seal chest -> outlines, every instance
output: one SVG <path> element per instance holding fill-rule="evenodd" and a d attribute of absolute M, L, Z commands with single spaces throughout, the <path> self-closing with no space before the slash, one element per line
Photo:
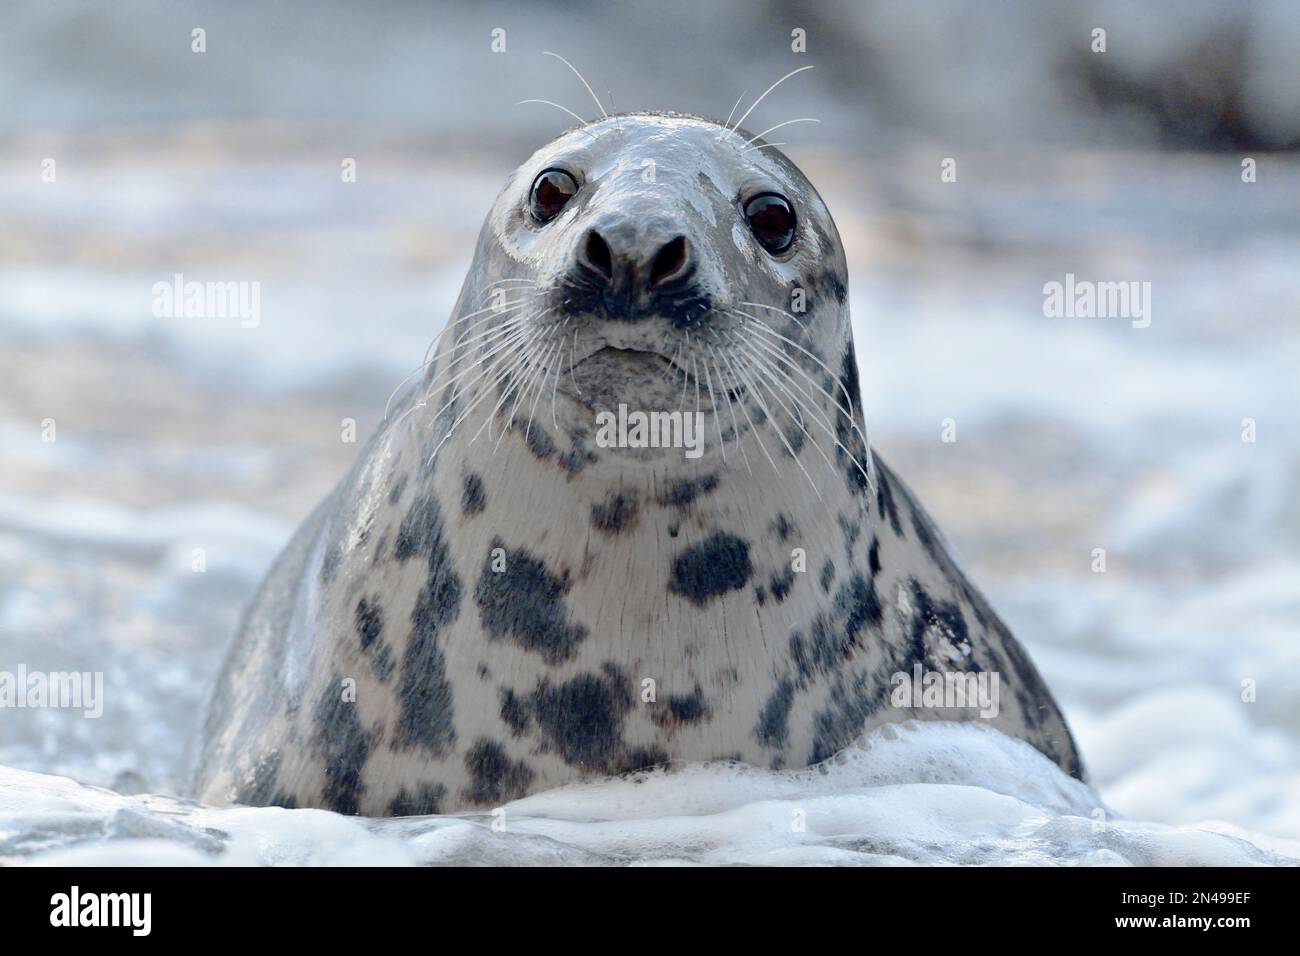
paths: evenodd
<path fill-rule="evenodd" d="M 816 191 L 786 157 L 708 119 L 636 113 L 574 129 L 533 155 L 511 178 L 490 211 L 457 305 L 419 378 L 394 405 L 350 472 L 296 533 L 251 604 L 214 693 L 196 787 L 206 801 L 324 807 L 349 814 L 406 815 L 486 807 L 567 782 L 682 760 L 734 759 L 782 769 L 827 759 L 873 726 L 906 719 L 987 720 L 1081 777 L 1081 762 L 1060 712 L 1024 651 L 949 556 L 941 537 L 906 485 L 868 452 L 848 310 L 846 262 L 833 221 Z"/>

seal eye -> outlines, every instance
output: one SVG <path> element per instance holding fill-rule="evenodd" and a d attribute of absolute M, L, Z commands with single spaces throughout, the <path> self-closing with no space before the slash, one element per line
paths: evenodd
<path fill-rule="evenodd" d="M 547 223 L 558 214 L 578 190 L 578 184 L 572 175 L 560 169 L 548 169 L 539 174 L 532 187 L 530 202 L 532 214 L 541 223 Z"/>
<path fill-rule="evenodd" d="M 787 250 L 793 242 L 796 226 L 796 218 L 792 206 L 785 197 L 774 193 L 764 193 L 752 198 L 745 204 L 744 213 L 754 236 L 767 251 L 773 254 L 779 254 Z"/>

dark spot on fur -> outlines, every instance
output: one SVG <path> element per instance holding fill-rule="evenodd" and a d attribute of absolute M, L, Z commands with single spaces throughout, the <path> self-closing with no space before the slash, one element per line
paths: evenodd
<path fill-rule="evenodd" d="M 390 816 L 422 816 L 440 813 L 446 793 L 445 785 L 435 783 L 433 784 L 421 784 L 415 794 L 410 793 L 403 787 L 390 804 L 388 810 Z"/>
<path fill-rule="evenodd" d="M 359 811 L 359 800 L 364 790 L 362 771 L 371 751 L 372 735 L 361 726 L 355 702 L 343 700 L 342 678 L 336 677 L 326 685 L 314 711 L 315 747 L 324 764 L 323 802 L 327 808 L 342 814 L 356 815 Z"/>
<path fill-rule="evenodd" d="M 337 546 L 325 548 L 322 558 L 319 579 L 322 587 L 329 585 L 336 574 L 341 560 L 341 553 Z"/>
<path fill-rule="evenodd" d="M 925 550 L 930 559 L 942 568 L 947 565 L 940 551 L 935 534 L 909 496 L 909 507 L 911 523 L 918 540 Z"/>
<path fill-rule="evenodd" d="M 486 499 L 483 481 L 477 474 L 470 473 L 465 475 L 461 500 L 461 510 L 464 515 L 477 515 L 485 509 Z"/>
<path fill-rule="evenodd" d="M 588 465 L 599 461 L 598 456 L 587 448 L 583 439 L 578 436 L 572 436 L 572 445 L 570 451 L 561 454 L 556 458 L 560 466 L 571 474 L 576 474 L 582 470 Z"/>
<path fill-rule="evenodd" d="M 782 542 L 787 541 L 792 533 L 795 529 L 788 515 L 780 512 L 772 526 L 773 530 Z"/>
<path fill-rule="evenodd" d="M 795 578 L 795 572 L 791 566 L 786 566 L 780 574 L 774 574 L 769 581 L 769 588 L 773 597 L 778 603 L 782 603 L 791 591 Z"/>
<path fill-rule="evenodd" d="M 970 646 L 967 624 L 960 607 L 955 603 L 934 600 L 916 579 L 911 579 L 909 583 L 912 593 L 914 609 L 911 625 L 912 659 L 926 663 L 930 649 L 925 639 L 930 635 L 941 636 L 955 647 Z M 935 656 L 934 662 L 942 665 L 944 670 L 979 671 L 980 667 L 973 654 L 956 660 L 946 657 Z"/>
<path fill-rule="evenodd" d="M 752 575 L 748 543 L 735 535 L 724 532 L 716 532 L 702 543 L 686 550 L 674 559 L 669 590 L 686 598 L 697 606 L 702 606 L 712 599 L 727 592 L 744 587 Z"/>
<path fill-rule="evenodd" d="M 478 804 L 496 804 L 525 795 L 534 778 L 534 773 L 525 762 L 512 760 L 500 744 L 485 738 L 479 738 L 465 755 L 465 766 L 470 775 L 470 784 L 461 792 L 466 801 Z"/>
<path fill-rule="evenodd" d="M 446 674 L 445 658 L 439 643 L 440 631 L 459 616 L 463 586 L 453 567 L 445 538 L 441 514 L 436 499 L 427 496 L 414 503 L 403 520 L 396 547 L 396 558 L 405 560 L 418 554 L 426 557 L 428 573 L 411 615 L 412 628 L 402 660 L 399 699 L 401 709 L 396 736 L 397 743 L 422 745 L 436 756 L 445 756 L 455 739 L 452 688 Z"/>
<path fill-rule="evenodd" d="M 635 523 L 638 512 L 638 504 L 635 497 L 617 493 L 610 493 L 603 503 L 597 503 L 592 506 L 592 525 L 598 530 L 607 534 L 617 534 Z"/>
<path fill-rule="evenodd" d="M 755 730 L 755 734 L 759 742 L 765 746 L 777 749 L 783 748 L 787 742 L 789 730 L 789 716 L 795 693 L 795 685 L 790 679 L 783 679 L 777 685 L 760 712 Z"/>
<path fill-rule="evenodd" d="M 525 429 L 526 435 L 526 445 L 536 458 L 549 459 L 556 455 L 557 450 L 554 442 L 544 428 L 539 427 L 532 429 Z"/>
<path fill-rule="evenodd" d="M 501 704 L 499 714 L 503 721 L 511 728 L 513 735 L 517 737 L 522 735 L 529 729 L 531 722 L 529 701 L 521 698 L 510 688 L 502 688 L 501 693 Z"/>
<path fill-rule="evenodd" d="M 708 717 L 710 712 L 704 699 L 702 688 L 698 683 L 690 694 L 668 696 L 665 701 L 665 707 L 654 712 L 652 719 L 661 726 L 698 722 Z"/>
<path fill-rule="evenodd" d="M 868 555 L 868 562 L 870 574 L 873 578 L 878 575 L 881 569 L 880 554 L 880 546 L 878 538 L 873 535 Z"/>
<path fill-rule="evenodd" d="M 837 515 L 837 521 L 843 534 L 846 561 L 851 567 L 854 563 L 853 550 L 861 532 L 862 518 L 850 520 L 842 515 Z"/>
<path fill-rule="evenodd" d="M 814 741 L 810 762 L 817 763 L 829 758 L 851 744 L 861 735 L 867 719 L 889 696 L 889 685 L 869 681 L 864 671 L 847 682 L 842 675 L 832 684 L 827 707 L 814 716 Z"/>
<path fill-rule="evenodd" d="M 369 653 L 369 660 L 372 672 L 382 682 L 386 683 L 391 679 L 395 666 L 392 653 L 386 644 L 379 644 Z"/>
<path fill-rule="evenodd" d="M 667 764 L 670 760 L 669 754 L 662 748 L 655 746 L 630 749 L 620 763 L 619 773 L 629 773 L 636 772 Z"/>
<path fill-rule="evenodd" d="M 548 663 L 555 664 L 570 658 L 578 645 L 589 633 L 582 624 L 569 624 L 563 598 L 569 583 L 549 573 L 542 562 L 525 549 L 513 549 L 506 552 L 505 571 L 495 573 L 491 553 L 486 559 L 475 592 L 484 628 L 492 638 L 511 637 L 526 649 L 540 653 Z M 492 541 L 492 548 L 504 548 L 504 542 L 498 538 Z"/>
<path fill-rule="evenodd" d="M 626 682 L 613 665 L 606 665 L 603 674 L 583 673 L 558 686 L 544 681 L 531 696 L 531 710 L 541 730 L 544 746 L 557 752 L 567 763 L 589 770 L 609 770 L 615 767 L 623 746 L 621 738 L 622 724 L 633 703 Z"/>
<path fill-rule="evenodd" d="M 781 446 L 781 450 L 787 457 L 796 458 L 800 454 L 805 444 L 806 438 L 805 426 L 801 426 L 800 422 L 792 420 L 785 428 L 783 433 L 785 440 Z"/>
<path fill-rule="evenodd" d="M 836 670 L 861 644 L 862 632 L 867 625 L 880 625 L 882 613 L 874 582 L 866 580 L 860 573 L 854 572 L 836 593 L 832 607 L 826 612 L 819 612 L 809 626 L 807 637 L 797 630 L 790 636 L 790 654 L 798 672 L 804 680 Z"/>
<path fill-rule="evenodd" d="M 842 467 L 850 492 L 865 497 L 870 488 L 866 476 L 867 450 L 857 420 L 860 416 L 861 399 L 858 369 L 853 345 L 850 340 L 843 353 L 841 359 L 841 371 L 834 395 L 837 403 L 853 413 L 854 419 L 850 419 L 844 411 L 836 410 L 836 431 L 839 444 L 836 448 L 836 459 Z"/>
<path fill-rule="evenodd" d="M 572 448 L 566 452 L 560 452 L 555 442 L 543 427 L 535 421 L 530 427 L 516 421 L 511 423 L 511 429 L 524 433 L 526 446 L 535 457 L 542 460 L 555 460 L 560 467 L 571 474 L 576 474 L 588 465 L 598 460 L 597 456 L 586 447 L 584 439 L 579 435 L 571 435 Z"/>
<path fill-rule="evenodd" d="M 696 500 L 700 495 L 713 492 L 719 485 L 719 477 L 715 474 L 701 477 L 697 479 L 672 479 L 664 490 L 655 500 L 660 506 L 684 509 Z"/>
<path fill-rule="evenodd" d="M 795 288 L 804 288 L 808 307 L 812 308 L 817 301 L 830 300 L 843 305 L 847 295 L 847 290 L 844 281 L 832 266 L 814 272 L 810 271 L 801 275 L 800 279 L 801 285 Z"/>
<path fill-rule="evenodd" d="M 828 593 L 836 575 L 836 569 L 832 559 L 826 558 L 820 574 L 819 584 L 824 593 Z"/>
<path fill-rule="evenodd" d="M 425 494 L 412 502 L 400 524 L 394 546 L 394 558 L 403 562 L 418 555 L 428 555 L 432 542 L 441 536 L 442 532 L 441 512 L 436 498 L 429 494 Z"/>
<path fill-rule="evenodd" d="M 680 527 L 678 523 L 671 523 L 668 528 L 669 537 L 675 538 L 679 535 Z"/>
<path fill-rule="evenodd" d="M 383 617 L 382 612 L 378 604 L 371 604 L 366 598 L 362 598 L 357 604 L 354 614 L 355 624 L 362 650 L 367 650 L 379 639 L 383 628 Z"/>
<path fill-rule="evenodd" d="M 896 536 L 903 537 L 903 531 L 890 482 L 886 475 L 886 470 L 882 468 L 877 470 L 876 480 L 877 488 L 877 501 L 878 509 L 881 515 L 887 515 L 891 526 Z"/>

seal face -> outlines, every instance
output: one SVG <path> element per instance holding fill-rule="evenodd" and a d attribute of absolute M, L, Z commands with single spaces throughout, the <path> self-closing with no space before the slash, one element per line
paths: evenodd
<path fill-rule="evenodd" d="M 904 719 L 987 720 L 1081 777 L 1080 758 L 1057 706 L 1023 650 L 951 558 L 940 535 L 905 484 L 868 453 L 848 311 L 846 262 L 830 212 L 797 167 L 766 144 L 702 118 L 664 114 L 620 115 L 568 132 L 536 153 L 512 175 L 489 213 L 454 314 L 413 386 L 398 400 L 347 476 L 299 529 L 255 596 L 214 693 L 196 790 L 205 801 L 316 807 L 372 815 L 422 814 L 485 807 L 581 778 L 683 760 L 735 759 L 780 769 L 824 761 L 875 725 Z M 996 679 L 995 708 L 926 692 L 936 682 Z"/>

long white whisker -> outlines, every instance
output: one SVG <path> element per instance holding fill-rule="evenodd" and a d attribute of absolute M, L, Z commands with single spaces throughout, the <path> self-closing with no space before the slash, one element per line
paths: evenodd
<path fill-rule="evenodd" d="M 510 348 L 530 332 L 532 322 L 542 315 L 517 317 L 484 334 L 483 341 L 471 348 L 462 348 L 451 357 L 446 365 L 430 380 L 424 395 L 426 399 L 439 389 L 444 390 L 500 353 Z M 462 367 L 449 378 L 444 380 L 445 376 L 468 358 L 474 358 L 473 364 Z M 475 354 L 486 347 L 487 351 L 481 354 Z"/>
<path fill-rule="evenodd" d="M 473 444 L 486 427 L 491 439 L 491 424 L 502 407 L 509 399 L 517 377 L 521 372 L 535 342 L 541 333 L 534 330 L 532 336 L 512 355 L 513 361 L 502 375 L 489 387 L 488 392 L 500 386 L 501 398 L 485 417 L 483 423 L 471 438 L 469 443 Z M 505 385 L 499 385 L 505 379 Z"/>
<path fill-rule="evenodd" d="M 726 459 L 725 445 L 723 438 L 720 418 L 718 412 L 715 393 L 709 368 L 709 364 L 706 358 L 703 364 L 705 369 L 706 383 L 708 390 L 714 418 L 719 440 L 719 446 L 724 463 Z"/>
<path fill-rule="evenodd" d="M 748 147 L 757 140 L 764 137 L 769 133 L 785 126 L 803 122 L 809 122 L 820 123 L 821 121 L 815 118 L 796 118 L 775 125 L 749 139 L 745 145 Z"/>
<path fill-rule="evenodd" d="M 575 329 L 573 341 L 570 351 L 570 359 L 569 368 L 571 375 L 571 380 L 575 390 L 578 395 L 583 395 L 576 381 L 574 355 L 578 339 L 578 330 Z"/>
<path fill-rule="evenodd" d="M 570 69 L 585 87 L 600 110 L 603 117 L 607 119 L 608 115 L 599 99 L 585 79 L 577 69 L 566 59 L 558 54 L 548 51 L 543 51 L 545 55 L 553 57 L 559 60 Z"/>
<path fill-rule="evenodd" d="M 731 120 L 734 115 L 736 110 L 748 91 L 746 90 L 741 93 L 728 115 L 726 120 L 723 124 L 724 128 L 729 128 Z"/>
<path fill-rule="evenodd" d="M 501 359 L 487 362 L 492 356 L 508 348 L 517 340 L 527 335 L 529 331 L 526 325 L 516 329 L 505 339 L 484 356 L 479 357 L 476 363 L 464 368 L 448 381 L 441 383 L 436 379 L 425 392 L 420 401 L 410 408 L 394 423 L 394 427 L 417 409 L 426 407 L 435 389 L 441 388 L 444 392 L 463 376 L 484 368 L 486 362 L 486 368 L 464 388 L 453 392 L 452 396 L 433 416 L 434 422 L 453 403 L 459 395 L 473 388 Z M 440 372 L 438 378 L 449 369 L 450 365 Z"/>
<path fill-rule="evenodd" d="M 435 391 L 453 383 L 482 363 L 505 348 L 509 347 L 509 343 L 522 332 L 526 332 L 533 317 L 522 316 L 482 334 L 482 341 L 470 348 L 468 342 L 465 347 L 457 348 L 449 358 L 446 365 L 430 379 L 424 393 L 426 398 Z M 458 365 L 468 359 L 474 359 L 474 364 L 456 369 Z M 488 349 L 484 355 L 475 354 L 484 348 Z M 444 376 L 455 371 L 451 378 L 444 380 Z"/>
<path fill-rule="evenodd" d="M 483 323 L 488 321 L 494 316 L 485 316 L 477 320 L 458 337 L 452 344 L 449 351 L 453 354 L 462 353 L 472 344 L 491 337 L 494 333 L 521 323 L 530 321 L 535 317 L 524 314 L 516 314 L 497 324 L 470 335 L 477 328 Z"/>
<path fill-rule="evenodd" d="M 521 105 L 533 103 L 547 105 L 561 110 L 578 121 L 580 131 L 585 133 L 594 140 L 598 138 L 585 128 L 588 122 L 582 117 L 570 110 L 557 103 L 548 100 L 531 98 L 519 101 L 514 105 Z"/>
<path fill-rule="evenodd" d="M 494 370 L 500 369 L 499 374 L 485 387 L 479 389 L 478 384 L 493 372 L 484 372 L 463 391 L 468 392 L 471 388 L 475 390 L 476 396 L 458 416 L 430 455 L 428 461 L 431 462 L 444 443 L 452 437 L 458 427 L 479 404 L 514 371 L 518 356 L 514 351 L 503 356 L 494 363 Z M 525 344 L 538 334 L 535 329 L 525 330 Z M 496 409 L 485 420 L 484 425 L 491 421 Z M 484 426 L 480 426 L 479 431 L 475 433 L 474 439 L 482 432 Z M 454 395 L 447 405 L 456 400 Z M 506 392 L 501 401 L 510 393 Z"/>
<path fill-rule="evenodd" d="M 749 415 L 745 403 L 741 401 L 741 409 L 749 424 L 752 434 L 772 466 L 775 473 L 779 476 L 780 471 L 762 439 L 755 424 Z M 739 381 L 743 381 L 729 355 L 723 354 L 723 359 L 728 365 L 734 377 Z"/>
<path fill-rule="evenodd" d="M 742 358 L 737 357 L 737 364 L 744 369 L 743 377 L 745 382 L 749 386 L 772 429 L 778 436 L 789 454 L 804 475 L 819 501 L 823 499 L 821 492 L 804 466 L 781 428 L 779 423 L 765 402 L 761 391 L 755 383 L 756 376 L 754 368 Z"/>
<path fill-rule="evenodd" d="M 696 414 L 699 415 L 700 411 L 700 381 L 698 368 L 698 364 L 694 351 L 692 354 L 692 376 L 695 380 L 696 392 Z"/>
<path fill-rule="evenodd" d="M 850 410 L 846 409 L 828 392 L 789 357 L 768 342 L 756 338 L 747 340 L 744 344 L 764 350 L 768 355 L 785 364 L 797 372 L 814 388 L 830 401 L 833 406 L 849 421 L 851 430 L 857 432 L 861 435 L 866 453 L 866 465 L 865 469 L 849 449 L 835 438 L 836 445 L 841 448 L 864 476 L 870 489 L 875 491 L 874 466 L 869 440 L 865 428 L 859 428 Z M 831 370 L 809 353 L 812 358 L 837 382 L 841 381 Z M 852 408 L 852 400 L 841 382 L 840 388 Z M 758 327 L 771 334 L 776 334 L 755 320 Z M 787 373 L 786 378 L 794 383 Z M 798 343 L 790 343 L 799 348 Z"/>
<path fill-rule="evenodd" d="M 770 362 L 765 360 L 755 352 L 747 351 L 756 369 L 764 369 L 771 378 L 768 387 L 770 392 L 773 383 L 790 398 L 794 406 L 793 410 L 788 406 L 772 391 L 772 397 L 778 402 L 822 456 L 828 467 L 833 473 L 836 468 L 817 440 L 808 430 L 804 422 L 806 406 L 775 377 L 779 370 Z M 828 434 L 837 445 L 844 450 L 850 459 L 857 463 L 851 452 L 835 439 L 834 433 L 827 428 Z M 733 343 L 744 351 L 744 342 L 737 338 Z M 800 414 L 795 414 L 796 409 Z"/>
<path fill-rule="evenodd" d="M 559 378 L 563 364 L 562 360 L 563 344 L 567 336 L 563 336 L 560 341 L 560 350 L 557 354 L 555 362 L 555 375 L 552 387 L 552 413 L 553 425 L 557 431 L 559 430 L 556 407 L 556 403 Z"/>
<path fill-rule="evenodd" d="M 752 471 L 747 455 L 740 441 L 740 434 L 734 408 L 735 402 L 729 390 L 725 390 L 724 395 L 727 399 L 733 424 L 733 431 L 738 449 L 742 452 L 742 459 L 746 465 L 747 471 L 752 477 Z M 707 346 L 715 361 L 715 369 L 718 370 L 721 385 L 721 360 L 713 346 Z"/>
<path fill-rule="evenodd" d="M 816 355 L 794 341 L 772 329 L 756 317 L 739 310 L 731 310 L 733 314 L 742 316 L 752 321 L 751 327 L 760 332 L 780 340 L 794 347 L 817 363 L 839 386 L 848 404 L 848 409 L 840 408 L 849 418 L 852 426 L 856 431 L 857 425 L 852 412 L 853 406 L 853 400 L 840 380 L 839 376 L 834 372 Z"/>
<path fill-rule="evenodd" d="M 683 377 L 683 383 L 682 390 L 679 396 L 679 409 L 681 409 L 685 398 L 686 393 L 690 380 L 690 375 L 685 369 L 681 369 Z M 689 332 L 685 332 L 686 349 L 690 349 L 690 339 Z"/>
<path fill-rule="evenodd" d="M 743 350 L 756 361 L 762 362 L 764 367 L 770 369 L 772 373 L 781 377 L 794 389 L 799 389 L 800 385 L 791 377 L 789 373 L 771 358 L 740 338 L 734 342 L 735 347 Z M 788 389 L 784 389 L 806 412 L 833 435 L 833 422 L 815 402 L 811 401 L 811 394 L 806 395 L 802 394 L 796 395 Z"/>
<path fill-rule="evenodd" d="M 537 296 L 526 296 L 526 297 L 499 305 L 487 307 L 455 317 L 431 343 L 426 349 L 424 357 L 426 365 L 434 349 L 448 333 L 458 329 L 462 332 L 456 342 L 462 341 L 469 331 L 496 315 L 505 315 L 527 306 L 535 300 Z"/>
<path fill-rule="evenodd" d="M 424 354 L 424 361 L 409 372 L 401 379 L 386 401 L 383 420 L 386 421 L 391 410 L 392 401 L 404 386 L 417 374 L 428 367 L 431 361 L 436 360 L 436 356 L 430 354 L 434 347 L 451 329 L 458 326 L 467 319 L 479 313 L 469 313 L 471 314 L 453 319 L 430 344 Z M 502 313 L 514 310 L 502 307 Z M 521 306 L 528 303 L 519 301 L 515 306 Z M 479 322 L 471 323 L 471 327 L 484 320 L 480 319 Z"/>
<path fill-rule="evenodd" d="M 813 65 L 808 65 L 794 70 L 782 77 L 766 90 L 735 123 L 730 129 L 733 131 L 737 130 L 752 111 L 775 89 L 782 83 L 788 79 L 801 72 L 812 69 Z"/>
<path fill-rule="evenodd" d="M 542 368 L 541 374 L 536 384 L 533 402 L 530 408 L 529 418 L 525 431 L 525 441 L 531 436 L 531 427 L 537 406 L 545 386 L 545 382 L 549 376 L 553 351 L 557 355 L 563 344 L 562 338 L 559 342 L 554 343 L 549 347 L 544 357 L 545 363 Z"/>
<path fill-rule="evenodd" d="M 772 306 L 754 302 L 742 301 L 741 305 L 761 308 L 776 312 L 789 318 L 802 327 L 805 323 L 803 319 L 786 310 Z M 753 317 L 757 320 L 759 317 Z"/>
<path fill-rule="evenodd" d="M 545 364 L 556 345 L 549 339 L 544 339 L 538 346 L 545 345 L 545 349 L 533 362 L 533 354 L 529 355 L 525 361 L 531 367 L 526 376 L 521 378 L 516 395 L 516 400 L 506 418 L 501 434 L 494 448 L 494 453 L 513 423 L 515 414 L 523 400 L 537 379 L 538 373 L 543 374 L 549 366 Z M 530 412 L 529 429 L 531 425 L 531 414 Z"/>

